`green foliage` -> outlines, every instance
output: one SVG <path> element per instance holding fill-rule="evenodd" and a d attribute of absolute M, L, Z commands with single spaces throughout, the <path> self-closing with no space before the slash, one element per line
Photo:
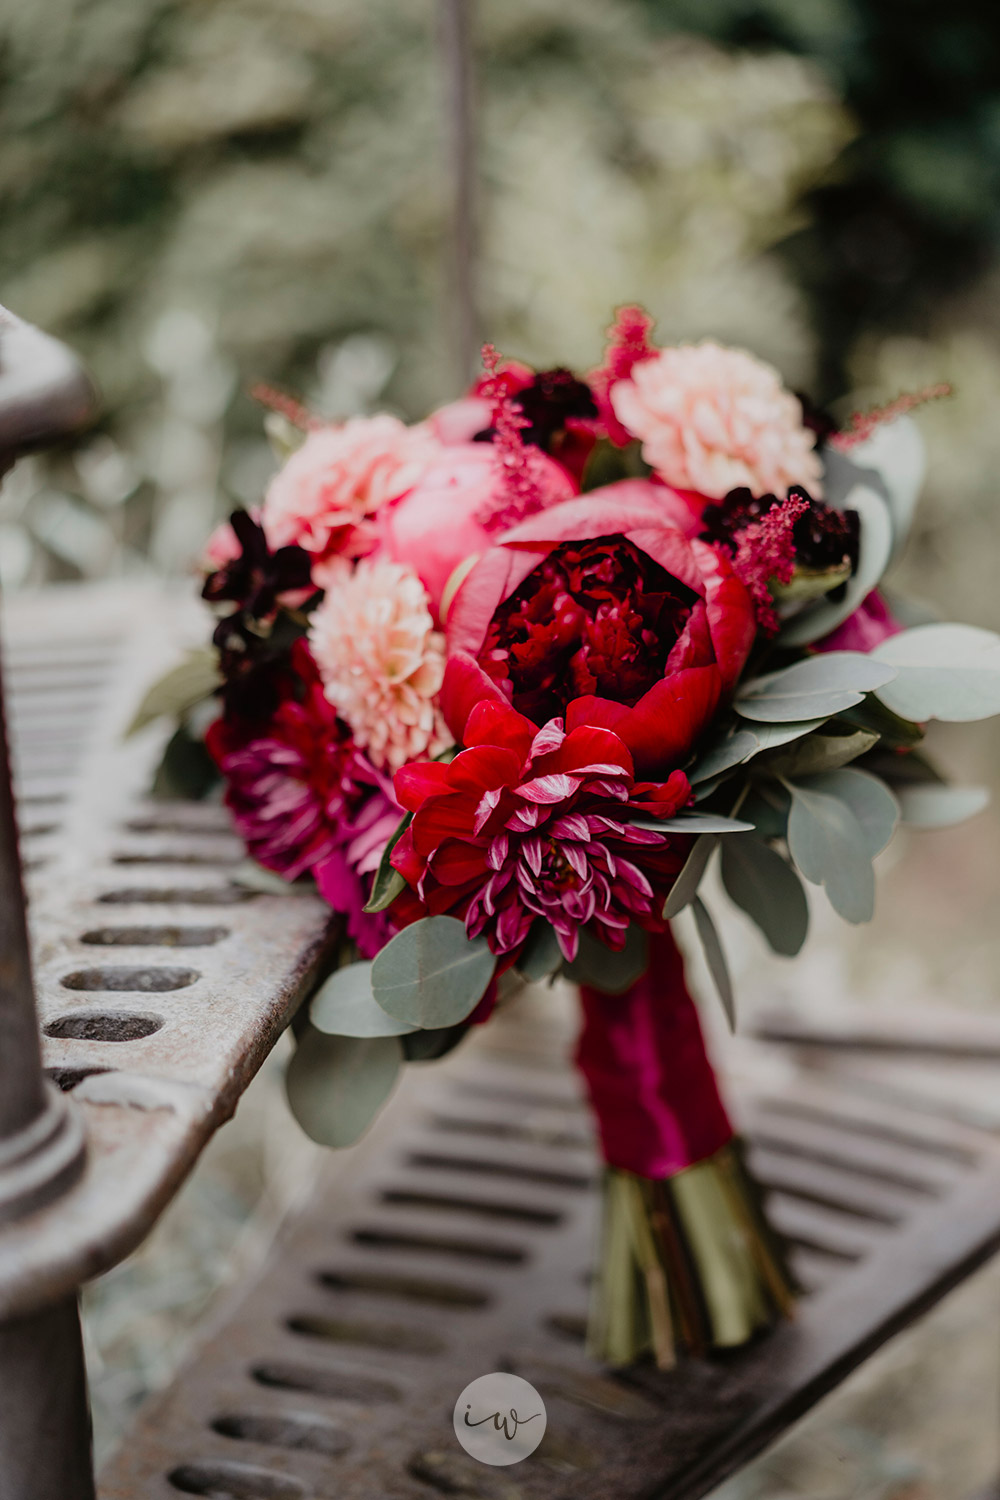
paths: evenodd
<path fill-rule="evenodd" d="M 695 897 L 692 906 L 696 929 L 704 951 L 707 964 L 731 1029 L 735 1030 L 736 1020 L 734 991 L 721 940 L 709 911 L 699 897 Z"/>
<path fill-rule="evenodd" d="M 544 920 L 538 917 L 533 924 L 526 942 L 518 958 L 516 966 L 518 972 L 529 982 L 536 982 L 554 975 L 562 965 L 562 955 L 554 929 Z"/>
<path fill-rule="evenodd" d="M 126 738 L 160 718 L 179 719 L 205 700 L 209 699 L 222 682 L 217 653 L 211 646 L 189 651 L 183 660 L 149 688 L 126 732 Z"/>
<path fill-rule="evenodd" d="M 876 646 L 873 656 L 895 668 L 896 677 L 879 690 L 879 698 L 892 711 L 910 720 L 938 719 L 950 722 L 970 722 L 1000 713 L 1000 636 L 992 632 L 963 624 L 928 624 L 897 634 Z"/>
<path fill-rule="evenodd" d="M 785 859 L 760 838 L 728 840 L 723 844 L 721 858 L 721 876 L 726 891 L 735 904 L 745 911 L 760 929 L 773 951 L 784 956 L 795 956 L 800 950 L 808 933 L 809 911 L 806 896 L 798 876 Z"/>
<path fill-rule="evenodd" d="M 310 1025 L 299 1035 L 297 1047 L 286 1073 L 286 1093 L 292 1113 L 309 1138 L 325 1147 L 342 1148 L 354 1144 L 370 1126 L 394 1089 L 403 1057 L 397 1037 L 357 1038 L 325 1035 Z"/>
<path fill-rule="evenodd" d="M 585 929 L 580 929 L 579 946 L 576 958 L 564 967 L 565 976 L 578 984 L 584 984 L 608 994 L 622 994 L 642 976 L 648 966 L 648 936 L 642 929 L 632 923 L 627 931 L 624 950 L 615 952 Z"/>
<path fill-rule="evenodd" d="M 989 802 L 990 794 L 987 788 L 937 785 L 908 785 L 894 788 L 900 811 L 900 820 L 908 825 L 925 828 L 940 828 L 962 822 L 983 810 Z"/>
<path fill-rule="evenodd" d="M 385 847 L 374 879 L 370 896 L 364 910 L 369 913 L 376 913 L 387 909 L 405 888 L 406 883 L 403 877 L 391 864 L 391 855 L 401 837 L 412 821 L 413 813 L 407 813 Z"/>
<path fill-rule="evenodd" d="M 309 1017 L 313 1026 L 323 1034 L 361 1038 L 403 1035 L 417 1028 L 392 1017 L 376 1002 L 372 987 L 372 962 L 355 962 L 337 969 L 319 988 L 310 1004 Z"/>
<path fill-rule="evenodd" d="M 188 727 L 182 723 L 169 740 L 154 779 L 151 791 L 154 797 L 165 800 L 183 799 L 188 800 L 202 800 L 219 784 L 219 773 L 202 740 L 193 736 Z"/>
<path fill-rule="evenodd" d="M 493 975 L 496 962 L 485 938 L 469 939 L 462 921 L 446 915 L 423 918 L 402 930 L 379 952 L 372 965 L 371 980 L 375 1000 L 389 1015 L 412 1026 L 427 1029 L 446 1028 L 465 1020 L 481 999 Z"/>
<path fill-rule="evenodd" d="M 860 652 L 838 651 L 812 656 L 766 676 L 748 681 L 741 686 L 734 704 L 736 711 L 745 718 L 771 723 L 788 723 L 832 716 L 861 702 L 865 693 L 881 687 L 895 675 L 894 669 Z"/>

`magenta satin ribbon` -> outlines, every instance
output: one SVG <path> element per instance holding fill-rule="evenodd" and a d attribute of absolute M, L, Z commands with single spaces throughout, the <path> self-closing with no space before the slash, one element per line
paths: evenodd
<path fill-rule="evenodd" d="M 687 988 L 681 955 L 669 931 L 650 936 L 650 962 L 646 974 L 622 995 L 612 996 L 581 985 L 584 1023 L 575 1057 L 586 1081 L 597 1118 L 605 1159 L 610 1165 L 651 1179 L 663 1179 L 715 1153 L 731 1139 L 733 1134 L 706 1051 L 696 1008 Z"/>

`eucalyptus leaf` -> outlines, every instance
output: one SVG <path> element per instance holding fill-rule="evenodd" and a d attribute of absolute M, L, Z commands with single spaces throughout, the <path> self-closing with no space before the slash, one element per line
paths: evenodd
<path fill-rule="evenodd" d="M 828 717 L 861 702 L 865 693 L 877 689 L 890 680 L 895 670 L 863 653 L 843 651 L 818 654 L 762 678 L 753 680 L 744 686 L 734 704 L 736 711 L 747 718 L 769 722 L 787 722 Z"/>
<path fill-rule="evenodd" d="M 707 908 L 697 895 L 692 903 L 695 925 L 704 951 L 707 964 L 721 1001 L 731 1030 L 735 1030 L 735 999 L 727 962 L 715 924 Z"/>
<path fill-rule="evenodd" d="M 563 957 L 555 931 L 546 920 L 539 918 L 534 922 L 516 963 L 516 969 L 528 982 L 538 982 L 555 974 L 562 964 Z"/>
<path fill-rule="evenodd" d="M 939 828 L 959 823 L 977 814 L 989 803 L 990 795 L 987 788 L 925 784 L 898 786 L 894 789 L 900 808 L 901 821 L 909 825 L 926 828 Z"/>
<path fill-rule="evenodd" d="M 292 1113 L 309 1138 L 322 1145 L 339 1149 L 354 1144 L 370 1126 L 395 1087 L 402 1060 L 400 1041 L 394 1037 L 356 1038 L 327 1036 L 308 1025 L 298 1039 L 298 1044 L 286 1074 L 286 1092 Z"/>
<path fill-rule="evenodd" d="M 890 709 L 906 719 L 921 721 L 937 719 L 949 722 L 970 722 L 1000 713 L 1000 637 L 993 632 L 968 625 L 946 623 L 921 625 L 886 639 L 875 648 L 871 656 L 895 668 L 897 676 L 878 691 L 878 698 Z"/>
<path fill-rule="evenodd" d="M 697 839 L 684 865 L 678 874 L 665 903 L 662 914 L 665 919 L 672 919 L 693 900 L 713 852 L 719 842 L 719 835 L 705 834 Z"/>
<path fill-rule="evenodd" d="M 169 671 L 149 688 L 126 732 L 126 737 L 133 735 L 150 723 L 162 717 L 179 719 L 197 704 L 210 697 L 223 681 L 218 662 L 218 654 L 212 647 L 191 650 L 183 661 Z"/>
<path fill-rule="evenodd" d="M 770 759 L 762 769 L 768 770 L 771 774 L 795 778 L 844 767 L 865 753 L 878 743 L 879 735 L 872 731 L 858 730 L 849 734 L 812 734 L 796 742 L 790 749 Z"/>
<path fill-rule="evenodd" d="M 736 841 L 728 840 L 722 845 L 721 872 L 723 884 L 732 901 L 748 914 L 761 931 L 774 952 L 791 957 L 800 951 L 807 935 L 809 920 L 808 902 L 799 877 L 785 859 L 759 837 Z"/>
<path fill-rule="evenodd" d="M 203 800 L 218 785 L 221 779 L 219 771 L 202 741 L 192 735 L 186 724 L 182 723 L 168 741 L 153 779 L 151 791 L 154 798 L 166 800 Z"/>
<path fill-rule="evenodd" d="M 862 829 L 869 855 L 873 858 L 885 848 L 892 836 L 899 818 L 899 805 L 894 795 L 879 777 L 855 768 L 844 768 L 810 777 L 798 782 L 810 790 L 839 798 L 849 806 Z"/>
<path fill-rule="evenodd" d="M 853 510 L 858 514 L 860 526 L 858 563 L 838 602 L 827 598 L 803 609 L 783 626 L 779 639 L 780 646 L 803 646 L 830 634 L 854 612 L 879 582 L 890 560 L 893 546 L 893 523 L 888 502 L 868 484 L 857 484 L 846 496 L 843 508 Z"/>
<path fill-rule="evenodd" d="M 762 752 L 792 741 L 811 732 L 827 721 L 825 716 L 801 721 L 790 721 L 774 723 L 754 723 L 753 727 L 743 725 L 709 747 L 687 773 L 691 786 L 699 786 L 725 771 L 746 763 Z"/>
<path fill-rule="evenodd" d="M 661 832 L 687 833 L 696 835 L 707 834 L 729 834 L 752 830 L 753 825 L 738 819 L 712 813 L 690 811 L 665 819 L 641 818 L 627 818 L 629 826 Z"/>
<path fill-rule="evenodd" d="M 450 1053 L 464 1038 L 471 1029 L 467 1026 L 460 1024 L 455 1026 L 433 1030 L 414 1030 L 399 1038 L 405 1061 L 409 1063 L 435 1061 Z"/>
<path fill-rule="evenodd" d="M 248 858 L 239 862 L 229 877 L 232 883 L 241 887 L 261 894 L 285 897 L 295 895 L 301 895 L 315 888 L 312 881 L 291 882 L 253 860 Z"/>
<path fill-rule="evenodd" d="M 850 807 L 837 796 L 798 784 L 788 783 L 792 799 L 787 835 L 790 853 L 800 874 L 812 883 L 825 887 L 830 902 L 845 920 L 856 924 L 870 920 L 874 912 L 874 874 L 865 833 Z"/>
<path fill-rule="evenodd" d="M 777 782 L 767 782 L 766 788 L 758 783 L 751 786 L 747 796 L 741 806 L 741 810 L 754 825 L 756 833 L 763 838 L 786 838 L 790 804 L 790 796 L 783 786 Z"/>
<path fill-rule="evenodd" d="M 387 909 L 406 886 L 405 878 L 390 864 L 390 857 L 400 839 L 412 821 L 413 813 L 406 813 L 384 849 L 373 883 L 369 899 L 364 908 L 365 913 L 376 913 Z"/>
<path fill-rule="evenodd" d="M 323 1034 L 360 1038 L 403 1035 L 418 1028 L 391 1017 L 379 1006 L 374 997 L 371 979 L 372 962 L 359 962 L 344 966 L 333 973 L 317 991 L 310 1005 L 309 1015 L 312 1025 Z"/>
<path fill-rule="evenodd" d="M 708 748 L 687 772 L 689 782 L 693 786 L 718 776 L 722 772 L 741 764 L 758 751 L 759 743 L 753 731 L 747 728 L 739 728 Z"/>
<path fill-rule="evenodd" d="M 466 1019 L 482 997 L 493 976 L 496 961 L 484 937 L 470 939 L 461 920 L 446 916 L 433 916 L 419 920 L 401 931 L 377 954 L 372 967 L 372 983 L 375 1000 L 390 1016 L 426 1030 L 448 1027 Z"/>
<path fill-rule="evenodd" d="M 902 415 L 888 422 L 878 424 L 869 438 L 851 449 L 851 457 L 856 466 L 876 470 L 887 497 L 892 525 L 892 559 L 898 556 L 907 537 L 926 469 L 926 449 L 918 423 L 909 415 Z"/>
<path fill-rule="evenodd" d="M 575 983 L 585 985 L 611 995 L 621 995 L 644 974 L 649 964 L 648 935 L 633 923 L 627 930 L 624 950 L 614 951 L 584 928 L 580 933 L 576 958 L 564 966 L 564 975 Z"/>
<path fill-rule="evenodd" d="M 884 749 L 913 748 L 924 739 L 924 730 L 917 724 L 894 713 L 874 695 L 869 695 L 863 701 L 837 716 L 837 723 L 857 729 L 864 729 L 877 735 Z"/>

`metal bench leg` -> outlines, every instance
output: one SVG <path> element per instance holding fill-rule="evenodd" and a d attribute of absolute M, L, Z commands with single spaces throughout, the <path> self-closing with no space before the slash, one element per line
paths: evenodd
<path fill-rule="evenodd" d="M 6 1500 L 94 1500 L 90 1419 L 78 1306 L 75 1296 L 26 1318 L 0 1325 L 0 1495 Z"/>
<path fill-rule="evenodd" d="M 13 799 L 0 681 L 0 1224 L 17 1220 L 59 1196 L 81 1175 L 86 1145 L 80 1120 L 62 1095 L 43 1077 Z M 0 1495 L 5 1500 L 94 1500 L 89 1412 L 77 1300 L 74 1296 L 29 1316 L 0 1324 Z"/>

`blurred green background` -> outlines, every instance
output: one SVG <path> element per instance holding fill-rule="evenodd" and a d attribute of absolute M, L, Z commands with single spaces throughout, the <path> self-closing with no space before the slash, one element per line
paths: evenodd
<path fill-rule="evenodd" d="M 442 61 L 435 0 L 96 0 L 3 0 L 0 55 L 0 301 L 72 342 L 91 361 L 105 396 L 101 426 L 71 452 L 21 469 L 0 509 L 0 575 L 5 583 L 189 568 L 213 519 L 233 501 L 254 503 L 272 465 L 248 386 L 263 378 L 298 392 L 331 417 L 383 403 L 413 418 L 455 391 L 447 244 L 450 199 Z M 923 417 L 933 454 L 931 493 L 911 560 L 944 608 L 976 598 L 951 535 L 956 511 L 972 526 L 990 521 L 1000 436 L 992 415 L 1000 385 L 995 311 L 1000 210 L 1000 68 L 995 18 L 980 0 L 592 0 L 506 0 L 476 7 L 482 233 L 479 278 L 482 330 L 506 351 L 540 363 L 596 361 L 612 306 L 636 298 L 650 306 L 663 340 L 714 334 L 773 359 L 791 383 L 825 400 L 857 387 L 885 398 L 927 380 L 954 379 L 959 399 Z"/>
<path fill-rule="evenodd" d="M 456 393 L 445 84 L 436 0 L 0 0 L 0 302 L 71 342 L 91 362 L 105 398 L 99 425 L 62 453 L 22 463 L 0 493 L 0 581 L 7 589 L 63 580 L 190 571 L 213 521 L 234 503 L 255 504 L 274 464 L 249 387 L 262 379 L 296 392 L 329 418 L 386 405 L 412 419 Z M 930 479 L 908 555 L 893 581 L 950 616 L 1000 628 L 996 478 L 1000 461 L 1000 19 L 979 0 L 482 0 L 475 6 L 481 235 L 478 277 L 482 331 L 506 352 L 540 364 L 594 364 L 614 305 L 640 299 L 657 318 L 660 341 L 711 336 L 750 347 L 819 399 L 889 400 L 901 390 L 950 379 L 957 394 L 918 417 L 930 449 Z M 994 1267 L 885 1353 L 773 1455 L 728 1487 L 725 1500 L 787 1496 L 956 1499 L 998 1463 L 993 1438 L 1000 1275 Z M 136 1401 L 168 1376 L 218 1284 L 255 1258 L 314 1162 L 283 1114 L 274 1061 L 144 1250 L 88 1293 L 87 1322 L 101 1451 L 120 1439 Z M 995 921 L 997 813 L 949 833 L 901 837 L 882 863 L 879 922 L 862 934 L 817 914 L 816 937 L 794 969 L 770 965 L 735 916 L 726 932 L 745 1002 L 806 998 L 815 1010 L 851 996 L 904 1011 L 915 1000 L 995 1008 L 1000 935 Z M 945 762 L 960 778 L 996 780 L 1000 734 L 989 725 L 941 731 Z"/>

